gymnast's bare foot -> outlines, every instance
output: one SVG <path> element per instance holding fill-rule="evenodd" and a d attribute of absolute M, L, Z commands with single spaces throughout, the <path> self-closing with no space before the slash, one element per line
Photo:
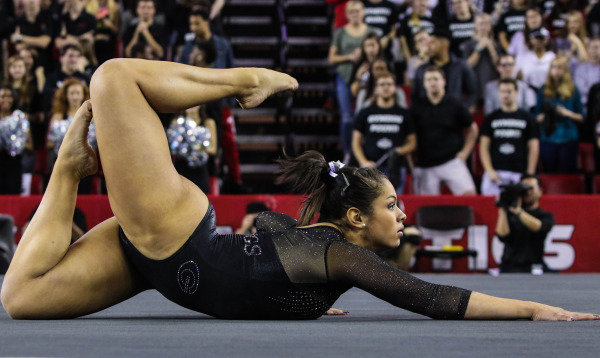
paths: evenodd
<path fill-rule="evenodd" d="M 244 71 L 244 81 L 247 81 L 249 84 L 248 88 L 241 94 L 235 97 L 242 108 L 246 109 L 255 107 L 261 104 L 265 99 L 274 94 L 283 91 L 290 90 L 294 90 L 298 88 L 298 82 L 292 77 L 286 74 L 266 69 L 258 68 L 245 68 L 240 70 Z"/>
<path fill-rule="evenodd" d="M 92 118 L 92 108 L 91 101 L 88 100 L 78 109 L 61 145 L 58 155 L 56 166 L 61 166 L 72 173 L 78 181 L 85 177 L 96 173 L 98 166 L 96 154 L 88 142 L 88 134 L 89 128 Z"/>

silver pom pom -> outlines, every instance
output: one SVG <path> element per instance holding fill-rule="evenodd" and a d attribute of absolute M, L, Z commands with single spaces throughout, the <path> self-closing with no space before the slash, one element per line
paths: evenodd
<path fill-rule="evenodd" d="M 211 136 L 211 132 L 206 127 L 197 125 L 195 121 L 190 118 L 185 118 L 181 116 L 171 124 L 167 130 L 167 136 L 169 143 L 172 156 L 186 159 L 190 167 L 195 168 L 202 166 L 208 161 L 209 156 L 205 150 L 210 146 Z"/>
<path fill-rule="evenodd" d="M 54 145 L 53 150 L 57 155 L 63 141 L 67 131 L 69 127 L 73 120 L 73 116 L 68 116 L 67 120 L 61 120 L 53 121 L 50 126 L 48 134 L 48 138 Z M 89 128 L 88 137 L 88 141 L 91 147 L 95 150 L 97 149 L 97 141 L 94 122 L 92 121 Z"/>
<path fill-rule="evenodd" d="M 4 118 L 0 123 L 0 148 L 7 151 L 10 155 L 14 157 L 21 154 L 24 150 L 28 138 L 29 128 L 29 122 L 23 112 L 19 110 L 15 110 L 11 115 Z"/>

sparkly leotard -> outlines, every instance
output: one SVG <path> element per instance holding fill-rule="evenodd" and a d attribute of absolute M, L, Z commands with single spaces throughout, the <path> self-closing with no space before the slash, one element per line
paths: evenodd
<path fill-rule="evenodd" d="M 216 233 L 216 220 L 213 208 L 210 204 L 206 215 L 188 240 L 175 254 L 164 260 L 152 260 L 139 253 L 120 229 L 120 240 L 127 257 L 145 279 L 168 299 L 187 308 L 220 318 L 237 319 L 316 319 L 330 308 L 340 295 L 352 287 L 358 287 L 394 305 L 435 318 L 446 319 L 463 319 L 471 292 L 459 288 L 428 283 L 391 267 L 370 251 L 347 242 L 339 231 L 329 226 L 319 226 L 308 228 L 295 228 L 296 221 L 287 215 L 270 212 L 260 214 L 257 219 L 258 232 L 254 235 L 220 235 Z"/>

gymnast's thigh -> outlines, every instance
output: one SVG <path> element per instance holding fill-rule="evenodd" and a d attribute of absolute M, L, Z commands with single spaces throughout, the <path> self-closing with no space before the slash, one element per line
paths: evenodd
<path fill-rule="evenodd" d="M 43 276 L 33 279 L 26 283 L 22 299 L 27 309 L 23 311 L 31 318 L 42 319 L 71 318 L 96 312 L 123 301 L 137 294 L 147 288 L 147 284 L 132 267 L 125 256 L 119 242 L 118 231 L 119 224 L 115 218 L 110 218 L 92 229 L 70 247 L 65 256 L 58 264 Z"/>
<path fill-rule="evenodd" d="M 169 256 L 179 248 L 191 234 L 203 217 L 208 206 L 208 200 L 202 191 L 178 174 L 173 165 L 164 129 L 154 109 L 150 106 L 140 88 L 140 79 L 111 62 L 102 66 L 94 75 L 91 90 L 93 110 L 98 144 L 111 207 L 121 226 L 133 244 L 148 257 L 159 259 Z"/>

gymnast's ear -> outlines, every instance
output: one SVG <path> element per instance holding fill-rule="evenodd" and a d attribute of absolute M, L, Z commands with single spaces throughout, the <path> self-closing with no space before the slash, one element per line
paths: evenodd
<path fill-rule="evenodd" d="M 365 223 L 363 217 L 360 210 L 356 207 L 352 207 L 347 210 L 346 214 L 346 218 L 350 227 L 358 229 L 363 228 Z"/>

